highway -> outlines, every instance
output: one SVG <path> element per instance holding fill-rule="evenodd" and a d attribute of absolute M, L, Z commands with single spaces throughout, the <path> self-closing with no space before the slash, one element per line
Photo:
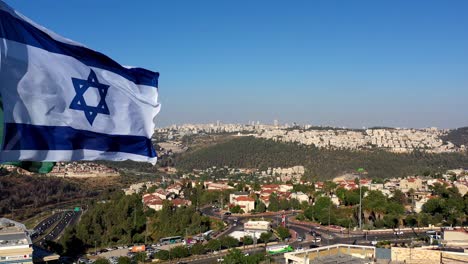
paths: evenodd
<path fill-rule="evenodd" d="M 63 216 L 64 212 L 58 212 L 60 213 L 56 213 L 42 221 L 33 228 L 34 232 L 31 236 L 31 239 L 34 241 L 38 238 L 44 235 L 45 232 L 59 221 Z"/>
<path fill-rule="evenodd" d="M 73 224 L 79 219 L 81 212 L 69 211 L 65 211 L 67 212 L 62 212 L 56 213 L 46 219 L 42 221 L 34 228 L 34 233 L 31 237 L 34 243 L 42 246 L 46 240 L 54 241 L 58 239 L 68 225 Z"/>

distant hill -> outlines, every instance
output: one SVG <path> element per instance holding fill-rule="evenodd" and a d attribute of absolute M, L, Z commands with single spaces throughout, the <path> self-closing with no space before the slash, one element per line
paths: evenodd
<path fill-rule="evenodd" d="M 176 167 L 187 170 L 196 169 L 203 169 L 214 166 L 225 166 L 243 168 L 252 168 L 265 169 L 269 167 L 289 167 L 297 165 L 304 165 L 307 170 L 307 177 L 323 179 L 330 179 L 341 174 L 354 171 L 360 167 L 366 168 L 370 177 L 381 178 L 386 178 L 420 174 L 427 172 L 441 172 L 451 168 L 468 167 L 468 155 L 457 153 L 435 154 L 416 152 L 409 154 L 398 154 L 380 150 L 366 151 L 334 150 L 320 149 L 310 146 L 279 142 L 251 137 L 239 137 L 217 144 L 193 150 L 177 156 L 176 161 Z"/>
<path fill-rule="evenodd" d="M 463 127 L 451 131 L 444 137 L 443 138 L 444 141 L 449 141 L 458 146 L 459 146 L 463 145 L 468 146 L 468 127 Z"/>

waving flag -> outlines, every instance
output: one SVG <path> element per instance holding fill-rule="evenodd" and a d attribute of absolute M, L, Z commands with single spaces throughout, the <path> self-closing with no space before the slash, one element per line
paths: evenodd
<path fill-rule="evenodd" d="M 158 101 L 158 80 L 159 74 L 145 69 L 124 67 L 102 54 L 73 41 L 64 38 L 31 21 L 0 1 L 0 92 L 3 100 L 4 118 L 4 133 L 0 156 L 0 161 L 59 161 L 82 160 L 124 160 L 147 161 L 154 164 L 157 158 L 151 139 L 155 127 L 154 120 L 160 108 Z"/>

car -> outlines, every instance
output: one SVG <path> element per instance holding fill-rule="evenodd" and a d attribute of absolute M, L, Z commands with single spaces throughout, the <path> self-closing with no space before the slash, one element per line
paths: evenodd
<path fill-rule="evenodd" d="M 403 231 L 395 231 L 394 234 L 397 235 L 403 235 L 404 234 Z"/>
<path fill-rule="evenodd" d="M 298 236 L 297 239 L 297 241 L 302 242 L 303 240 L 304 239 L 300 236 Z"/>
<path fill-rule="evenodd" d="M 244 256 L 249 256 L 251 254 L 249 253 L 245 253 Z"/>
<path fill-rule="evenodd" d="M 218 257 L 217 262 L 223 262 L 225 260 L 223 258 L 219 258 Z"/>

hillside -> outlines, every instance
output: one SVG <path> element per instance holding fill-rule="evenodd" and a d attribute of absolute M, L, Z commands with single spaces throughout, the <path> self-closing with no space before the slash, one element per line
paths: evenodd
<path fill-rule="evenodd" d="M 51 210 L 48 207 L 56 208 L 61 205 L 76 201 L 78 203 L 88 198 L 96 197 L 98 194 L 99 183 L 91 179 L 93 182 L 86 180 L 82 180 L 66 179 L 54 177 L 38 175 L 21 175 L 14 173 L 0 176 L 0 217 L 13 217 L 17 220 L 26 219 L 46 210 Z"/>
<path fill-rule="evenodd" d="M 468 127 L 464 127 L 460 128 L 453 130 L 450 131 L 447 136 L 443 137 L 444 142 L 445 141 L 449 141 L 458 146 L 459 146 L 463 145 L 468 146 Z"/>
<path fill-rule="evenodd" d="M 448 169 L 468 166 L 468 155 L 455 153 L 445 154 L 432 154 L 417 152 L 409 154 L 396 154 L 380 150 L 368 151 L 333 150 L 319 149 L 309 146 L 278 142 L 250 137 L 241 137 L 203 148 L 189 151 L 177 157 L 176 162 L 176 167 L 187 170 L 207 168 L 213 166 L 227 166 L 231 167 L 264 169 L 268 167 L 288 167 L 298 165 L 304 165 L 307 169 L 307 176 L 322 179 L 329 179 L 347 172 L 351 172 L 360 167 L 366 168 L 370 177 L 383 178 L 398 177 L 427 172 L 441 172 Z"/>

